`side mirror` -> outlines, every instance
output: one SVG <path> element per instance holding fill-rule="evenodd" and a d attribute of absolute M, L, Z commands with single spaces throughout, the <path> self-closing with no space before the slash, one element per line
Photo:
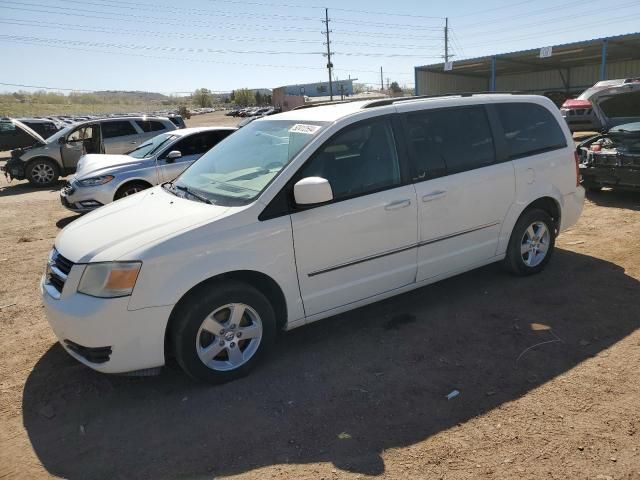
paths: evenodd
<path fill-rule="evenodd" d="M 169 162 L 169 163 L 173 161 L 178 158 L 182 157 L 182 156 L 181 152 L 177 150 L 172 150 L 174 151 L 170 151 L 165 158 L 165 161 Z"/>
<path fill-rule="evenodd" d="M 62 136 L 58 139 L 58 143 L 61 144 L 61 145 L 66 143 L 66 140 L 64 136 Z"/>
<path fill-rule="evenodd" d="M 296 204 L 303 206 L 308 206 L 330 202 L 333 198 L 332 188 L 328 180 L 320 177 L 307 177 L 297 182 L 294 186 L 294 197 Z"/>

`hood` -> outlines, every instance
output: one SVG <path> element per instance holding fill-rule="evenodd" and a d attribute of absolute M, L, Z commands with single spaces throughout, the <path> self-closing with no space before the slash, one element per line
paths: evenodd
<path fill-rule="evenodd" d="M 594 111 L 605 131 L 615 126 L 640 121 L 640 83 L 630 83 L 603 89 L 595 93 L 591 97 L 591 101 Z"/>
<path fill-rule="evenodd" d="M 235 209 L 230 207 L 211 205 L 177 197 L 158 186 L 109 204 L 79 218 L 63 229 L 56 239 L 55 246 L 62 255 L 75 263 L 122 260 L 144 260 L 144 258 L 127 258 L 129 253 L 151 247 L 192 227 L 209 222 Z"/>
<path fill-rule="evenodd" d="M 87 154 L 80 158 L 77 165 L 76 174 L 76 178 L 81 178 L 90 176 L 94 176 L 101 173 L 106 170 L 110 170 L 117 167 L 140 165 L 150 160 L 148 159 L 138 159 L 127 155 L 105 154 Z"/>
<path fill-rule="evenodd" d="M 19 120 L 12 118 L 10 121 L 17 127 L 22 130 L 28 135 L 36 141 L 34 142 L 41 145 L 45 145 L 47 143 L 44 138 L 41 137 L 39 133 L 34 130 L 30 127 L 28 127 L 23 123 Z"/>

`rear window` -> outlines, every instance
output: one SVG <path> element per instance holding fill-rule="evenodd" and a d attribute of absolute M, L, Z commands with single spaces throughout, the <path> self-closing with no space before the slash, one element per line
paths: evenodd
<path fill-rule="evenodd" d="M 625 118 L 638 117 L 640 113 L 640 91 L 622 93 L 603 100 L 599 104 L 601 109 L 606 116 L 610 118 Z"/>
<path fill-rule="evenodd" d="M 136 122 L 139 127 L 145 132 L 149 132 L 165 130 L 165 126 L 159 121 L 146 120 L 142 121 L 138 120 Z"/>
<path fill-rule="evenodd" d="M 411 152 L 414 181 L 441 176 L 445 174 L 453 174 L 487 166 L 495 162 L 495 152 L 493 138 L 484 107 L 465 107 L 451 109 L 429 110 L 407 114 L 409 144 Z"/>
<path fill-rule="evenodd" d="M 104 122 L 101 124 L 102 136 L 104 139 L 111 138 L 122 136 L 133 135 L 137 133 L 135 129 L 132 124 L 128 121 L 115 121 L 111 122 Z"/>
<path fill-rule="evenodd" d="M 504 137 L 508 148 L 509 158 L 513 159 L 566 147 L 566 139 L 562 130 L 555 118 L 547 109 L 539 105 L 530 103 L 495 104 L 504 132 Z"/>

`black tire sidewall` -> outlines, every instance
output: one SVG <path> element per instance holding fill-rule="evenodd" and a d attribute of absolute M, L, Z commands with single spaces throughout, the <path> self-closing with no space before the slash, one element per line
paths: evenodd
<path fill-rule="evenodd" d="M 177 362 L 188 375 L 197 380 L 214 384 L 224 383 L 247 375 L 254 367 L 258 365 L 271 348 L 275 340 L 276 332 L 276 322 L 274 310 L 267 298 L 258 290 L 247 284 L 235 281 L 210 283 L 196 289 L 187 296 L 174 314 L 177 315 L 171 331 L 174 352 Z M 204 319 L 217 308 L 228 303 L 243 303 L 252 307 L 258 314 L 262 323 L 263 333 L 261 341 L 257 351 L 250 360 L 235 370 L 229 371 L 215 371 L 204 365 L 198 356 L 195 348 L 197 333 Z"/>
<path fill-rule="evenodd" d="M 29 183 L 35 186 L 40 187 L 49 187 L 55 185 L 58 181 L 60 174 L 60 170 L 56 162 L 52 160 L 44 158 L 38 158 L 40 159 L 35 159 L 29 162 L 26 169 L 26 176 Z M 41 164 L 45 164 L 50 165 L 54 172 L 54 177 L 51 182 L 43 183 L 38 182 L 33 179 L 32 175 L 32 171 L 35 166 Z"/>
<path fill-rule="evenodd" d="M 123 198 L 127 198 L 124 196 L 124 192 L 131 188 L 135 186 L 140 186 L 142 191 L 152 187 L 151 185 L 141 182 L 137 181 L 133 181 L 125 184 L 118 188 L 114 196 L 114 201 Z"/>
<path fill-rule="evenodd" d="M 552 218 L 546 211 L 539 209 L 531 209 L 523 213 L 516 223 L 513 230 L 509 243 L 506 259 L 507 266 L 514 274 L 522 276 L 536 274 L 543 270 L 550 259 L 553 253 L 555 246 L 556 226 Z M 534 222 L 543 222 L 546 226 L 550 235 L 549 247 L 546 256 L 540 264 L 534 267 L 529 266 L 525 264 L 520 251 L 521 245 L 521 241 L 527 228 Z"/>

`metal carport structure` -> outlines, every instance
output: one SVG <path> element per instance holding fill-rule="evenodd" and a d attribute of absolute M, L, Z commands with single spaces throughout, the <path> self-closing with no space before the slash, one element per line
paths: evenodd
<path fill-rule="evenodd" d="M 551 46 L 550 52 L 540 48 L 506 53 L 455 61 L 448 65 L 451 69 L 445 71 L 445 64 L 441 63 L 415 67 L 416 95 L 420 95 L 482 91 L 516 91 L 543 94 L 553 92 L 568 94 L 577 93 L 591 86 L 599 80 L 633 77 L 640 77 L 640 32 L 608 37 Z"/>

